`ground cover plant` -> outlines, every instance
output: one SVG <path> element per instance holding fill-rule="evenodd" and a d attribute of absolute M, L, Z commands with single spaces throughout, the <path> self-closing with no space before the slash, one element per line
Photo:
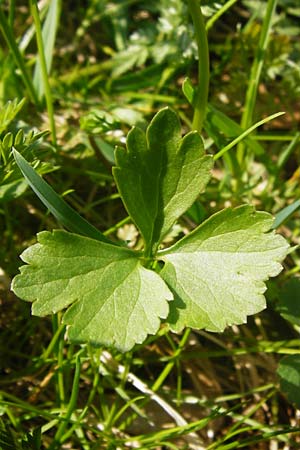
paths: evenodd
<path fill-rule="evenodd" d="M 297 2 L 199 2 L 195 0 L 159 2 L 77 2 L 67 15 L 67 6 L 58 0 L 41 3 L 5 1 L 0 6 L 0 21 L 2 45 L 0 130 L 1 134 L 1 326 L 0 449 L 189 448 L 193 449 L 270 448 L 294 449 L 300 445 L 299 406 L 299 203 L 299 55 Z"/>

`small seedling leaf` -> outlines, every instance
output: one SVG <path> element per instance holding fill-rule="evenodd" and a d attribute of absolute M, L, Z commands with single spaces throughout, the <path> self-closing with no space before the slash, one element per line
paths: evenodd
<path fill-rule="evenodd" d="M 175 300 L 170 305 L 170 313 L 168 320 L 173 331 L 181 331 L 185 326 L 219 332 L 229 325 L 245 323 L 248 315 L 254 314 L 265 308 L 265 299 L 263 294 L 266 289 L 265 280 L 272 276 L 276 276 L 282 269 L 280 262 L 287 254 L 288 246 L 284 238 L 269 231 L 273 220 L 269 214 L 262 212 L 255 212 L 253 207 L 245 205 L 234 209 L 228 208 L 212 216 L 187 236 L 182 239 L 169 249 L 160 253 L 161 258 L 165 264 L 160 274 L 173 292 Z"/>
<path fill-rule="evenodd" d="M 169 108 L 164 108 L 157 113 L 149 125 L 146 134 L 140 128 L 134 128 L 129 132 L 127 140 L 127 150 L 119 148 L 116 151 L 116 158 L 117 166 L 112 170 L 120 193 L 128 212 L 140 230 L 145 242 L 146 252 L 155 252 L 159 244 L 177 219 L 189 208 L 204 189 L 210 178 L 210 172 L 213 164 L 211 156 L 205 154 L 202 140 L 198 132 L 191 132 L 181 139 L 181 128 L 177 114 Z"/>
<path fill-rule="evenodd" d="M 68 324 L 68 335 L 71 341 L 80 342 L 90 342 L 96 345 L 114 346 L 123 351 L 129 350 L 136 343 L 142 343 L 148 334 L 155 334 L 160 326 L 160 318 L 166 318 L 169 310 L 168 303 L 173 297 L 170 291 L 158 274 L 143 267 L 136 253 L 128 249 L 115 246 L 60 230 L 56 230 L 51 233 L 46 231 L 38 234 L 38 243 L 28 248 L 21 257 L 28 265 L 22 267 L 21 272 L 13 281 L 12 289 L 19 296 L 25 300 L 33 302 L 32 311 L 34 315 L 43 316 L 68 308 L 63 318 L 64 323 Z"/>

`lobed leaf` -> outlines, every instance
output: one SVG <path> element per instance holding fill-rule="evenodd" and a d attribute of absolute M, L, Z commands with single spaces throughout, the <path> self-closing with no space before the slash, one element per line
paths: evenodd
<path fill-rule="evenodd" d="M 264 293 L 266 289 L 265 280 L 272 276 L 276 276 L 282 269 L 280 262 L 286 256 L 289 246 L 283 237 L 272 232 L 268 233 L 272 225 L 273 219 L 269 214 L 262 212 L 256 212 L 252 206 L 245 205 L 234 209 L 228 208 L 212 216 L 191 233 L 176 243 L 173 247 L 159 254 L 165 264 L 160 274 L 167 283 L 172 291 L 175 299 L 170 305 L 170 314 L 168 318 L 171 328 L 175 331 L 180 331 L 186 326 L 198 329 L 204 328 L 210 331 L 223 331 L 227 325 L 240 324 L 245 323 L 248 315 L 256 313 L 265 308 L 265 302 Z"/>
<path fill-rule="evenodd" d="M 13 279 L 12 290 L 22 299 L 33 302 L 32 311 L 33 315 L 44 316 L 68 308 L 63 318 L 64 323 L 68 324 L 68 336 L 72 341 L 92 343 L 98 345 L 114 346 L 123 351 L 129 350 L 136 343 L 142 343 L 148 334 L 155 334 L 160 326 L 160 318 L 166 318 L 169 310 L 168 303 L 174 297 L 158 274 L 142 266 L 137 255 L 133 251 L 60 230 L 56 230 L 51 233 L 46 231 L 38 234 L 38 243 L 28 248 L 20 257 L 29 265 L 20 268 L 21 273 Z"/>
<path fill-rule="evenodd" d="M 159 244 L 178 217 L 190 207 L 209 180 L 212 158 L 204 155 L 203 143 L 199 134 L 194 131 L 181 138 L 179 120 L 175 112 L 165 107 L 156 115 L 145 133 L 140 128 L 133 128 L 128 135 L 127 150 L 117 149 L 114 175 L 126 208 L 140 230 L 145 242 L 144 255 L 103 241 L 103 236 L 73 212 L 35 172 L 15 150 L 14 155 L 27 180 L 42 200 L 59 219 L 73 231 L 87 233 L 88 237 L 61 231 L 38 233 L 38 243 L 25 251 L 21 257 L 28 266 L 22 266 L 11 287 L 16 294 L 25 300 L 33 302 L 32 313 L 41 316 L 67 309 L 62 319 L 68 326 L 68 336 L 73 341 L 113 346 L 123 351 L 129 350 L 136 343 L 142 343 L 148 334 L 155 334 L 160 326 L 160 319 L 166 319 L 173 331 L 181 331 L 185 326 L 212 331 L 221 331 L 228 325 L 245 323 L 248 315 L 256 313 L 265 307 L 265 280 L 281 271 L 281 262 L 290 248 L 284 238 L 272 231 L 273 218 L 267 213 L 255 211 L 252 206 L 245 205 L 234 209 L 228 208 L 212 216 L 171 248 L 157 252 Z M 164 265 L 159 274 L 142 266 L 141 257 L 147 261 L 151 258 L 163 261 Z"/>
<path fill-rule="evenodd" d="M 113 171 L 118 188 L 128 212 L 140 230 L 145 242 L 146 252 L 150 254 L 155 252 L 159 244 L 175 222 L 193 203 L 209 181 L 211 168 L 213 164 L 212 157 L 204 154 L 203 141 L 197 132 L 191 132 L 181 139 L 181 128 L 177 114 L 169 108 L 164 108 L 157 113 L 149 125 L 146 134 L 140 128 L 134 128 L 129 132 L 127 140 L 127 150 L 119 148 L 116 151 L 116 166 Z"/>

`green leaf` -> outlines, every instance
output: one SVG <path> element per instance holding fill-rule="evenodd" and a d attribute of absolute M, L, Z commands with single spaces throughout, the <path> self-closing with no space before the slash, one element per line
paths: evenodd
<path fill-rule="evenodd" d="M 208 108 L 205 124 L 205 129 L 209 136 L 218 142 L 220 140 L 220 136 L 224 135 L 231 140 L 236 137 L 242 134 L 244 131 L 240 125 L 225 114 L 210 104 L 208 104 Z M 247 145 L 255 154 L 260 156 L 264 154 L 264 150 L 260 143 L 256 141 L 250 135 L 246 137 L 244 141 Z M 223 143 L 222 147 L 225 145 Z"/>
<path fill-rule="evenodd" d="M 12 101 L 8 101 L 5 105 L 0 107 L 0 134 L 7 129 L 10 124 L 15 118 L 16 116 L 23 107 L 25 103 L 26 99 L 24 97 L 22 100 L 18 102 L 17 98 Z"/>
<path fill-rule="evenodd" d="M 212 137 L 215 143 L 221 145 L 223 135 L 232 139 L 240 135 L 244 131 L 240 125 L 225 114 L 210 104 L 208 102 L 206 118 L 204 125 L 206 131 L 210 137 Z M 182 87 L 183 92 L 186 98 L 193 107 L 195 105 L 196 91 L 194 88 L 190 79 L 186 77 L 183 82 Z M 256 155 L 264 155 L 264 150 L 262 146 L 250 136 L 245 137 L 245 143 L 253 150 Z"/>
<path fill-rule="evenodd" d="M 290 402 L 294 403 L 300 409 L 300 355 L 298 354 L 286 356 L 280 361 L 279 366 L 277 370 L 280 380 L 280 388 L 282 392 L 286 395 Z"/>
<path fill-rule="evenodd" d="M 32 168 L 19 152 L 14 149 L 13 151 L 13 155 L 18 166 L 31 188 L 50 211 L 55 216 L 59 223 L 75 233 L 79 233 L 104 242 L 110 242 L 103 234 L 87 221 L 83 218 L 60 197 L 52 188 L 48 183 L 44 181 L 40 175 Z"/>
<path fill-rule="evenodd" d="M 175 300 L 170 305 L 170 313 L 168 320 L 172 329 L 178 331 L 187 326 L 199 329 L 204 328 L 210 331 L 221 331 L 228 325 L 245 323 L 248 315 L 256 313 L 265 308 L 265 302 L 264 293 L 266 289 L 264 281 L 269 277 L 278 275 L 282 268 L 280 262 L 286 255 L 289 247 L 284 238 L 271 232 L 267 233 L 271 228 L 273 219 L 269 214 L 262 212 L 256 212 L 252 206 L 245 205 L 234 209 L 228 208 L 212 216 L 187 236 L 182 239 L 169 249 L 162 251 L 159 255 L 165 264 L 160 274 L 167 283 L 174 294 Z"/>
<path fill-rule="evenodd" d="M 17 180 L 10 183 L 7 183 L 0 186 L 0 203 L 2 203 L 10 201 L 22 195 L 26 190 L 28 186 L 27 182 L 23 178 Z"/>
<path fill-rule="evenodd" d="M 42 33 L 43 40 L 44 46 L 44 53 L 47 69 L 47 73 L 49 74 L 51 70 L 52 61 L 54 52 L 55 40 L 58 27 L 61 7 L 61 0 L 52 0 L 49 4 L 47 13 L 46 18 L 44 22 Z M 36 62 L 34 70 L 33 81 L 34 86 L 40 99 L 44 94 L 44 85 L 41 66 L 40 58 L 38 55 Z"/>
<path fill-rule="evenodd" d="M 273 229 L 275 229 L 277 228 L 289 218 L 296 210 L 300 208 L 300 200 L 296 200 L 291 204 L 276 213 L 275 218 L 273 225 Z"/>
<path fill-rule="evenodd" d="M 300 278 L 295 278 L 290 279 L 283 287 L 279 294 L 279 303 L 276 309 L 284 318 L 293 324 L 300 326 Z"/>
<path fill-rule="evenodd" d="M 145 134 L 140 128 L 133 128 L 129 133 L 127 139 L 127 151 L 118 147 L 116 151 L 116 160 L 117 166 L 112 170 L 120 193 L 128 212 L 140 230 L 145 242 L 146 255 L 150 255 L 155 252 L 159 244 L 175 222 L 194 202 L 209 180 L 213 162 L 211 156 L 205 155 L 202 139 L 197 132 L 191 132 L 181 139 L 181 128 L 177 114 L 168 107 L 159 111 L 152 120 Z"/>
<path fill-rule="evenodd" d="M 123 351 L 129 350 L 136 343 L 142 343 L 148 334 L 155 334 L 160 326 L 160 318 L 166 318 L 169 310 L 168 303 L 173 297 L 167 286 L 156 273 L 143 267 L 139 261 L 138 254 L 128 249 L 115 246 L 60 230 L 51 232 L 42 232 L 38 234 L 38 243 L 28 248 L 20 257 L 29 265 L 21 267 L 21 273 L 14 278 L 12 289 L 17 295 L 25 300 L 33 302 L 32 311 L 34 315 L 42 316 L 53 313 L 69 307 L 63 318 L 64 323 L 68 324 L 68 335 L 70 340 L 78 342 L 90 342 L 97 345 L 114 346 Z"/>

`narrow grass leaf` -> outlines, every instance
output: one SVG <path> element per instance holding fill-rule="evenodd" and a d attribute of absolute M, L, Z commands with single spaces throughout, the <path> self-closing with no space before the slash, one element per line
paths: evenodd
<path fill-rule="evenodd" d="M 205 124 L 205 128 L 208 133 L 213 126 L 215 130 L 219 130 L 219 134 L 221 131 L 225 136 L 229 138 L 233 138 L 238 136 L 242 134 L 244 130 L 242 129 L 240 125 L 225 114 L 210 104 L 208 104 L 208 108 L 207 117 Z M 248 147 L 257 155 L 261 155 L 265 153 L 263 147 L 256 141 L 250 136 L 245 137 L 245 141 Z"/>
<path fill-rule="evenodd" d="M 210 18 L 206 21 L 206 25 L 205 27 L 207 31 L 211 28 L 213 27 L 214 23 L 238 1 L 239 0 L 227 0 L 224 5 L 218 4 L 220 7 L 220 9 Z"/>
<path fill-rule="evenodd" d="M 44 46 L 44 52 L 47 70 L 48 75 L 50 72 L 52 63 L 55 41 L 57 30 L 59 23 L 59 19 L 61 7 L 61 0 L 51 0 L 48 9 L 44 23 L 42 31 L 42 35 Z M 40 58 L 38 56 L 34 70 L 33 83 L 38 94 L 40 99 L 45 93 L 44 84 L 42 73 Z"/>
<path fill-rule="evenodd" d="M 222 155 L 232 148 L 240 142 L 247 136 L 257 128 L 262 125 L 286 113 L 284 112 L 279 112 L 269 116 L 262 120 L 256 123 L 245 131 L 239 136 L 226 146 L 214 156 L 214 160 L 215 160 L 219 159 Z"/>
<path fill-rule="evenodd" d="M 27 162 L 22 156 L 21 154 L 14 149 L 13 152 L 14 157 L 17 164 L 25 178 L 32 189 L 44 204 L 56 218 L 60 224 L 64 226 L 71 231 L 104 242 L 110 242 L 103 234 L 87 221 L 83 218 L 60 197 L 47 182 L 45 182 Z"/>
<path fill-rule="evenodd" d="M 215 135 L 218 131 L 219 135 L 221 133 L 228 137 L 232 138 L 241 135 L 243 131 L 242 127 L 236 122 L 219 110 L 209 103 L 207 105 L 207 113 L 206 118 L 204 123 L 204 127 L 208 134 L 215 140 Z M 194 105 L 195 99 L 195 90 L 190 79 L 191 78 L 186 77 L 183 82 L 182 86 L 182 90 L 186 98 L 191 105 Z M 264 154 L 264 150 L 262 146 L 255 140 L 248 136 L 245 140 L 248 146 L 252 149 L 255 154 L 260 155 Z M 215 130 L 212 137 L 212 128 Z"/>
<path fill-rule="evenodd" d="M 286 207 L 280 211 L 275 215 L 275 219 L 273 224 L 272 227 L 274 229 L 278 228 L 278 227 L 286 221 L 296 210 L 300 208 L 300 200 L 296 200 L 296 201 Z"/>
<path fill-rule="evenodd" d="M 193 0 L 187 0 L 188 9 L 193 21 L 195 38 L 197 46 L 198 60 L 198 72 L 197 89 L 195 93 L 193 105 L 194 109 L 192 128 L 200 133 L 202 131 L 203 123 L 205 118 L 208 95 L 210 74 L 209 65 L 209 53 L 207 35 L 205 28 L 205 23 L 200 4 Z"/>
<path fill-rule="evenodd" d="M 42 35 L 41 22 L 39 11 L 37 3 L 37 0 L 30 0 L 30 10 L 34 21 L 35 27 L 37 45 L 41 71 L 41 75 L 46 101 L 52 138 L 53 145 L 56 146 L 56 127 L 54 115 L 53 100 L 48 76 L 45 51 L 43 37 Z"/>
<path fill-rule="evenodd" d="M 272 19 L 276 9 L 277 0 L 267 0 L 267 4 L 266 13 L 265 13 L 261 31 L 255 57 L 251 69 L 249 82 L 245 100 L 241 122 L 241 127 L 244 129 L 249 127 L 252 121 L 255 107 L 259 83 L 265 59 L 266 51 L 273 23 Z M 237 158 L 241 166 L 245 158 L 244 157 L 244 144 L 239 144 L 237 151 Z"/>

